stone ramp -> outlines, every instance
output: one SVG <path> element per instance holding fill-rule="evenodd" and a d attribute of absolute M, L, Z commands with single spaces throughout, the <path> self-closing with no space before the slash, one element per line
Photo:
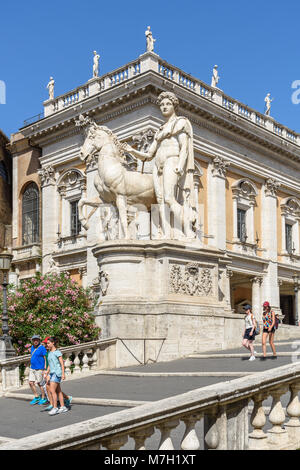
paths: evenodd
<path fill-rule="evenodd" d="M 209 385 L 235 379 L 243 375 L 251 374 L 291 363 L 291 355 L 278 356 L 276 360 L 269 358 L 265 361 L 256 360 L 252 362 L 248 362 L 249 355 L 241 348 L 237 350 L 218 351 L 207 354 L 205 358 L 201 357 L 188 357 L 169 362 L 150 364 L 143 366 L 128 367 L 111 371 L 104 371 L 82 378 L 75 378 L 62 383 L 63 390 L 74 397 L 72 409 L 67 413 L 51 417 L 38 405 L 30 406 L 28 401 L 32 398 L 29 388 L 15 391 L 0 399 L 0 440 L 16 439 L 83 421 L 92 418 L 106 415 L 148 401 L 155 401 Z M 277 350 L 292 354 L 291 343 L 287 342 L 277 343 Z M 271 406 L 271 399 L 264 401 L 265 406 Z M 176 433 L 184 432 L 179 425 Z M 255 348 L 258 352 L 260 347 L 257 343 Z M 289 395 L 283 400 L 287 402 Z M 156 435 L 152 439 L 160 439 Z M 234 358 L 231 354 L 238 354 Z"/>

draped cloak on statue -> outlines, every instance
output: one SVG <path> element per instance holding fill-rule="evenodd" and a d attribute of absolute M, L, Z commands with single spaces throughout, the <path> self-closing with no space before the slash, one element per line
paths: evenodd
<path fill-rule="evenodd" d="M 194 173 L 195 169 L 194 162 L 193 137 L 193 132 L 192 127 L 190 121 L 186 118 L 182 116 L 177 116 L 173 123 L 172 121 L 171 129 L 163 125 L 154 138 L 159 142 L 169 137 L 178 135 L 185 132 L 188 138 L 187 154 L 184 166 L 183 167 L 183 175 L 179 177 L 178 184 L 179 188 L 183 193 L 183 195 L 186 199 L 191 209 L 195 211 L 196 205 L 194 187 Z"/>

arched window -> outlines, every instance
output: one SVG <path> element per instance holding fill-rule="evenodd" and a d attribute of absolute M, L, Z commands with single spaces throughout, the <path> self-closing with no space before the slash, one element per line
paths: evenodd
<path fill-rule="evenodd" d="M 30 183 L 26 188 L 23 194 L 22 201 L 22 244 L 27 245 L 35 243 L 39 241 L 39 191 L 37 185 L 34 183 Z"/>

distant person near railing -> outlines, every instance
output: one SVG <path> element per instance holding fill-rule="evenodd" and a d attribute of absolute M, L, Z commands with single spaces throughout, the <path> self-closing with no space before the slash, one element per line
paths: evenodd
<path fill-rule="evenodd" d="M 62 380 L 65 380 L 65 370 L 64 363 L 61 351 L 56 348 L 57 340 L 53 337 L 49 337 L 47 341 L 47 347 L 49 351 L 48 356 L 48 365 L 47 370 L 44 374 L 45 380 L 50 383 L 50 392 L 51 396 L 50 400 L 53 407 L 48 413 L 50 416 L 69 411 L 69 409 L 64 404 L 64 399 L 60 384 Z M 60 408 L 58 408 L 57 404 L 58 398 L 60 403 Z"/>
<path fill-rule="evenodd" d="M 29 385 L 34 395 L 34 399 L 29 403 L 32 405 L 38 404 L 41 405 L 46 404 L 48 401 L 46 397 L 45 391 L 42 385 L 43 379 L 43 374 L 46 367 L 46 356 L 47 352 L 45 348 L 41 343 L 40 335 L 34 335 L 31 339 L 32 342 L 31 353 L 30 369 L 29 374 Z M 38 385 L 41 391 L 41 395 L 39 395 L 37 391 L 36 384 Z"/>
<path fill-rule="evenodd" d="M 271 310 L 270 302 L 266 301 L 263 304 L 263 324 L 262 345 L 263 355 L 262 360 L 266 359 L 266 346 L 267 336 L 269 336 L 269 343 L 271 347 L 273 354 L 273 359 L 277 359 L 276 351 L 274 343 L 274 339 L 276 327 L 278 328 L 278 319 L 276 319 L 275 311 Z"/>
<path fill-rule="evenodd" d="M 256 360 L 255 359 L 255 353 L 253 343 L 255 339 L 256 321 L 255 317 L 252 313 L 252 307 L 248 304 L 243 307 L 243 310 L 244 308 L 246 314 L 245 319 L 245 328 L 244 332 L 242 336 L 243 340 L 242 344 L 245 348 L 249 350 L 251 354 L 249 360 L 250 361 Z"/>

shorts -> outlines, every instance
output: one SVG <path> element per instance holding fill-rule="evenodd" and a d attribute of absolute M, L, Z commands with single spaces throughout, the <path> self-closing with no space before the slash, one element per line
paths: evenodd
<path fill-rule="evenodd" d="M 39 384 L 43 382 L 43 376 L 44 370 L 38 370 L 32 369 L 30 368 L 28 380 L 30 381 L 28 382 L 35 382 Z"/>
<path fill-rule="evenodd" d="M 275 325 L 270 332 L 267 327 L 264 327 L 263 329 L 263 333 L 274 333 L 276 329 L 275 330 Z"/>
<path fill-rule="evenodd" d="M 255 340 L 255 331 L 253 331 L 253 335 L 251 336 L 250 337 L 250 333 L 252 329 L 252 328 L 248 328 L 250 329 L 246 329 L 244 336 L 244 339 L 247 339 L 253 341 L 251 340 Z"/>
<path fill-rule="evenodd" d="M 54 373 L 50 373 L 50 382 L 60 383 L 61 381 L 61 376 L 58 376 Z"/>

